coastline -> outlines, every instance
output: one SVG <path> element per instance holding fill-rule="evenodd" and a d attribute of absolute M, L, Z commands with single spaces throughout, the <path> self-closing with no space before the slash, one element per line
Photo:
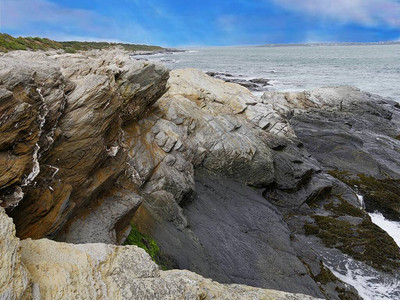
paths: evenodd
<path fill-rule="evenodd" d="M 176 53 L 172 55 L 161 55 L 154 57 L 148 57 L 149 60 L 158 61 L 163 61 L 169 69 L 196 68 L 208 72 L 232 74 L 235 80 L 263 78 L 270 81 L 269 91 L 283 91 L 298 92 L 304 90 L 310 90 L 321 87 L 345 85 L 351 85 L 374 94 L 390 97 L 400 103 L 400 91 L 397 84 L 399 79 L 398 72 L 400 65 L 397 59 L 400 49 L 400 45 L 350 46 L 339 46 L 319 47 L 315 46 L 301 47 L 273 47 L 269 48 L 249 47 L 228 47 L 192 48 L 198 52 Z"/>

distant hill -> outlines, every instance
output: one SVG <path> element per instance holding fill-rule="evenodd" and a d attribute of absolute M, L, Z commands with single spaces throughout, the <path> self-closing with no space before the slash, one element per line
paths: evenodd
<path fill-rule="evenodd" d="M 47 50 L 54 49 L 56 50 L 61 49 L 69 53 L 73 53 L 81 50 L 104 49 L 117 46 L 122 46 L 125 50 L 134 52 L 135 51 L 153 51 L 166 50 L 159 46 L 154 46 L 133 44 L 119 43 L 97 42 L 85 42 L 71 41 L 59 42 L 51 40 L 46 38 L 32 37 L 20 37 L 16 38 L 4 33 L 0 33 L 0 52 L 6 52 L 16 50 Z"/>

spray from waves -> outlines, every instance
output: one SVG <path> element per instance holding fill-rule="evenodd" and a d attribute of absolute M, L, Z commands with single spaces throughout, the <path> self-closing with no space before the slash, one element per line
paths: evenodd
<path fill-rule="evenodd" d="M 357 261 L 335 249 L 326 249 L 316 249 L 323 258 L 324 256 L 324 264 L 331 270 L 334 275 L 345 283 L 353 286 L 364 300 L 387 300 L 400 299 L 400 274 L 395 275 L 378 271 L 371 267 L 360 261 Z"/>
<path fill-rule="evenodd" d="M 341 280 L 353 286 L 364 300 L 387 300 L 400 299 L 400 278 L 397 278 L 378 272 L 362 263 L 349 258 L 348 258 L 344 265 L 336 267 L 330 266 L 329 267 L 335 276 Z"/>
<path fill-rule="evenodd" d="M 379 211 L 375 211 L 374 213 L 368 213 L 371 218 L 372 222 L 388 233 L 394 240 L 399 247 L 400 247 L 400 222 L 391 221 L 385 218 Z M 357 194 L 358 199 L 360 203 L 361 207 L 365 209 L 365 205 L 364 200 L 362 195 Z"/>

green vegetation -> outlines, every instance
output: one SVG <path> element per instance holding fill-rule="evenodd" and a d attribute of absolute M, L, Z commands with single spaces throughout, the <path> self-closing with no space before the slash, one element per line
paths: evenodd
<path fill-rule="evenodd" d="M 378 179 L 361 174 L 351 174 L 346 172 L 334 171 L 329 171 L 330 174 L 348 185 L 353 187 L 357 186 L 357 190 L 363 195 L 368 211 L 373 211 L 378 210 L 386 217 L 393 220 L 400 221 L 400 180 L 390 179 Z"/>
<path fill-rule="evenodd" d="M 356 207 L 352 205 L 345 200 L 344 200 L 340 195 L 336 197 L 340 200 L 340 204 L 334 204 L 334 202 L 330 202 L 330 203 L 325 205 L 324 208 L 329 211 L 333 213 L 337 216 L 344 216 L 348 215 L 350 216 L 362 218 L 365 217 L 365 213 L 363 210 Z"/>
<path fill-rule="evenodd" d="M 173 264 L 169 258 L 168 258 L 161 252 L 159 247 L 156 242 L 150 237 L 140 233 L 134 224 L 131 224 L 131 231 L 124 243 L 124 245 L 135 245 L 145 250 L 151 257 L 154 262 L 155 262 L 164 270 L 173 269 Z"/>
<path fill-rule="evenodd" d="M 360 299 L 359 295 L 351 291 L 348 291 L 342 288 L 336 287 L 335 289 L 338 294 L 339 299 L 342 300 L 356 300 Z"/>
<path fill-rule="evenodd" d="M 83 51 L 95 49 L 104 49 L 112 47 L 119 46 L 123 47 L 125 50 L 134 52 L 135 51 L 152 51 L 163 50 L 164 48 L 158 46 L 154 46 L 131 44 L 119 43 L 97 42 L 81 42 L 73 41 L 59 42 L 51 40 L 46 38 L 32 37 L 21 37 L 15 38 L 7 34 L 0 33 L 0 52 L 6 52 L 16 50 L 44 50 L 44 51 L 52 49 L 57 50 L 61 49 L 68 53 L 74 53 L 83 50 Z"/>
<path fill-rule="evenodd" d="M 328 203 L 323 204 L 324 209 L 330 215 L 313 215 L 314 222 L 305 224 L 304 228 L 306 235 L 314 235 L 320 238 L 327 247 L 336 248 L 344 253 L 377 269 L 385 271 L 390 271 L 400 268 L 400 251 L 397 245 L 391 237 L 383 230 L 374 224 L 364 211 L 352 205 L 343 198 L 342 195 L 331 195 L 333 196 Z M 343 171 L 329 171 L 330 174 L 348 185 L 357 189 L 364 197 L 366 204 L 371 206 L 375 205 L 377 209 L 399 215 L 400 195 L 400 181 L 389 179 L 380 180 L 360 174 L 353 174 Z M 322 274 L 318 281 L 322 282 L 329 278 L 328 274 Z M 360 218 L 349 221 L 345 217 L 349 217 Z M 322 203 L 315 202 L 314 206 L 322 205 Z M 347 295 L 342 295 L 343 299 L 347 299 Z"/>
<path fill-rule="evenodd" d="M 321 260 L 320 262 L 320 269 L 321 269 L 320 273 L 316 276 L 313 277 L 315 280 L 316 281 L 324 285 L 330 282 L 334 282 L 338 280 L 337 279 L 329 269 L 325 267 Z"/>
<path fill-rule="evenodd" d="M 307 235 L 315 235 L 320 238 L 327 247 L 334 247 L 356 259 L 364 262 L 379 270 L 388 271 L 400 268 L 400 251 L 393 239 L 384 231 L 367 219 L 365 219 L 358 225 L 354 225 L 350 223 L 331 216 L 326 216 L 314 215 L 315 224 L 305 224 L 304 228 Z"/>

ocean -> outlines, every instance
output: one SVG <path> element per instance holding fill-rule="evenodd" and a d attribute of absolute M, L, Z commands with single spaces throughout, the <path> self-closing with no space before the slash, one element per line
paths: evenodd
<path fill-rule="evenodd" d="M 400 102 L 400 45 L 346 45 L 324 46 L 287 46 L 265 47 L 221 47 L 193 48 L 187 52 L 158 55 L 146 58 L 161 61 L 171 69 L 184 68 L 196 68 L 206 71 L 229 73 L 235 77 L 248 79 L 259 78 L 270 79 L 272 84 L 268 89 L 274 91 L 297 91 L 325 86 L 346 85 L 356 86 L 362 90 L 388 97 Z"/>

